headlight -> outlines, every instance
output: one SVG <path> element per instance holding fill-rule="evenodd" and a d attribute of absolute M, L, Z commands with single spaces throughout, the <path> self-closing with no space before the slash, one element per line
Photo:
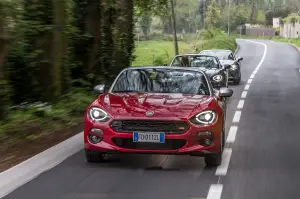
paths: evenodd
<path fill-rule="evenodd" d="M 236 70 L 238 68 L 237 65 L 232 65 L 231 68 L 232 70 Z"/>
<path fill-rule="evenodd" d="M 216 114 L 215 112 L 211 110 L 206 110 L 208 111 L 204 111 L 196 115 L 195 119 L 197 123 L 202 124 L 210 124 L 214 122 L 216 118 Z"/>
<path fill-rule="evenodd" d="M 96 107 L 92 107 L 89 111 L 89 115 L 91 120 L 93 120 L 97 122 L 105 122 L 109 120 L 110 118 L 110 117 L 105 111 L 101 109 Z"/>
<path fill-rule="evenodd" d="M 215 81 L 219 82 L 223 79 L 222 75 L 215 75 L 215 77 L 214 75 L 212 79 Z"/>

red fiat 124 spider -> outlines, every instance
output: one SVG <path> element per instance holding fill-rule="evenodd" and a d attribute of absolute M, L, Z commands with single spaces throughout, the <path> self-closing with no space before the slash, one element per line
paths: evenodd
<path fill-rule="evenodd" d="M 95 101 L 87 108 L 85 120 L 84 135 L 85 153 L 88 162 L 98 162 L 102 160 L 105 154 L 114 152 L 123 153 L 166 154 L 189 155 L 205 157 L 205 163 L 209 166 L 216 166 L 221 164 L 223 146 L 224 148 L 225 133 L 226 97 L 232 97 L 233 91 L 228 88 L 222 88 L 219 90 L 214 90 L 207 76 L 204 72 L 191 68 L 152 66 L 154 67 L 132 67 L 124 69 L 116 78 L 108 90 L 105 85 L 98 85 L 94 89 L 99 95 Z"/>

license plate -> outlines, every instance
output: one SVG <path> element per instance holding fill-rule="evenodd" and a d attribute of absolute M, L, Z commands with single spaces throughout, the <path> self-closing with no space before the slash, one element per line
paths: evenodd
<path fill-rule="evenodd" d="M 165 134 L 163 133 L 141 132 L 133 132 L 133 142 L 140 142 L 157 143 L 164 143 L 165 141 Z"/>

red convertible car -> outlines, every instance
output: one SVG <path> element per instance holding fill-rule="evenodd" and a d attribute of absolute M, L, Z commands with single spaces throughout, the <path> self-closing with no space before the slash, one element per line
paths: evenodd
<path fill-rule="evenodd" d="M 232 96 L 233 92 L 230 88 L 222 88 L 219 90 L 214 90 L 206 74 L 202 71 L 191 68 L 156 66 L 152 67 L 129 67 L 120 72 L 108 90 L 105 85 L 98 85 L 94 89 L 99 95 L 95 101 L 87 108 L 85 119 L 84 135 L 85 153 L 88 162 L 97 162 L 102 161 L 105 154 L 110 153 L 131 153 L 189 155 L 205 157 L 205 163 L 209 166 L 216 166 L 221 163 L 225 137 L 225 123 L 226 105 L 223 99 Z"/>

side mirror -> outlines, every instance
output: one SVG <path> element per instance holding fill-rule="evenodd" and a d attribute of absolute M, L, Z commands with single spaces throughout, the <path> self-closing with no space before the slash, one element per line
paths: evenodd
<path fill-rule="evenodd" d="M 226 69 L 227 70 L 231 68 L 231 65 L 226 65 L 228 64 L 224 65 L 224 69 Z"/>
<path fill-rule="evenodd" d="M 238 61 L 242 61 L 244 59 L 242 57 L 238 57 L 236 60 Z"/>
<path fill-rule="evenodd" d="M 233 94 L 233 90 L 225 87 L 221 87 L 219 91 L 219 97 L 231 97 Z"/>
<path fill-rule="evenodd" d="M 105 93 L 105 84 L 101 84 L 94 87 L 94 92 L 97 94 L 101 94 Z"/>

